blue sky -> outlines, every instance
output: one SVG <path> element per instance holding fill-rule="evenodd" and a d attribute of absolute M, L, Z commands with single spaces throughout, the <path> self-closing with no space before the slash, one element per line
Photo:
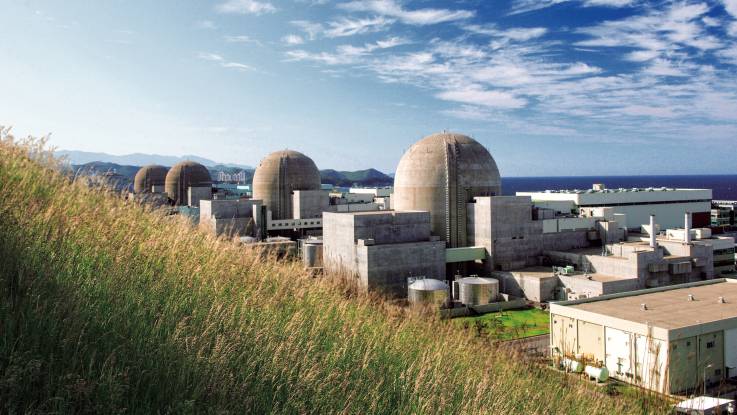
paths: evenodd
<path fill-rule="evenodd" d="M 352 170 L 373 167 L 391 173 L 406 148 L 425 135 L 445 129 L 467 133 L 489 148 L 504 176 L 565 175 L 737 173 L 737 0 L 647 2 L 635 0 L 470 0 L 451 2 L 416 0 L 328 0 L 110 1 L 0 0 L 0 125 L 13 125 L 16 134 L 51 135 L 51 143 L 60 148 L 121 154 L 139 152 L 171 155 L 194 154 L 224 162 L 255 165 L 266 153 L 287 147 L 309 154 L 320 167 Z"/>

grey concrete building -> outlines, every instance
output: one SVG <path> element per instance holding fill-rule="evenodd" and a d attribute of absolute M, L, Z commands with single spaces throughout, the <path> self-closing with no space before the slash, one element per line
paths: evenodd
<path fill-rule="evenodd" d="M 406 296 L 406 282 L 409 277 L 445 278 L 445 243 L 431 235 L 429 212 L 406 211 L 402 212 L 390 211 L 381 212 L 323 213 L 323 263 L 326 272 L 336 274 L 343 273 L 357 280 L 359 286 L 367 290 L 378 291 L 398 296 Z"/>
<path fill-rule="evenodd" d="M 200 204 L 200 225 L 216 235 L 239 236 L 247 236 L 252 234 L 254 225 L 253 214 L 253 205 L 260 206 L 260 201 L 241 199 L 235 200 L 203 200 Z"/>

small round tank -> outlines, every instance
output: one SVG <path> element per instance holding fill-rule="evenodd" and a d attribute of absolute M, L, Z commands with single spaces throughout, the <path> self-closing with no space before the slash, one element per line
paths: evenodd
<path fill-rule="evenodd" d="M 134 180 L 134 193 L 151 193 L 154 187 L 163 189 L 168 169 L 165 167 L 158 165 L 148 165 L 141 168 L 136 174 Z"/>
<path fill-rule="evenodd" d="M 585 373 L 590 377 L 588 378 L 593 379 L 598 383 L 604 382 L 608 380 L 608 369 L 605 367 L 596 367 L 587 365 L 585 368 Z"/>
<path fill-rule="evenodd" d="M 459 290 L 459 299 L 463 305 L 482 305 L 495 301 L 499 293 L 499 284 L 497 280 L 477 277 L 467 277 L 462 279 L 458 282 Z"/>
<path fill-rule="evenodd" d="M 306 268 L 323 268 L 323 241 L 320 239 L 308 239 L 303 241 L 303 258 L 304 264 Z"/>
<path fill-rule="evenodd" d="M 408 286 L 408 298 L 411 304 L 432 304 L 440 306 L 446 302 L 448 298 L 448 286 L 445 282 L 435 279 L 417 279 Z"/>

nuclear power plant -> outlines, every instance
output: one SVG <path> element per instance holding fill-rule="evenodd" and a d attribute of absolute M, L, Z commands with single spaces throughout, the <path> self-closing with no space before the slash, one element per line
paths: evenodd
<path fill-rule="evenodd" d="M 600 183 L 587 190 L 550 190 L 503 195 L 500 170 L 488 149 L 467 135 L 444 132 L 427 136 L 410 146 L 397 165 L 393 188 L 352 188 L 343 192 L 321 184 L 320 170 L 309 156 L 293 150 L 276 151 L 263 158 L 255 170 L 251 194 L 224 189 L 214 182 L 205 166 L 187 160 L 168 169 L 161 166 L 143 166 L 135 177 L 136 200 L 166 199 L 171 213 L 187 216 L 202 229 L 279 258 L 300 257 L 311 274 L 345 279 L 364 290 L 435 310 L 445 317 L 470 316 L 529 307 L 552 308 L 549 339 L 536 346 L 558 361 L 565 370 L 584 370 L 597 382 L 610 376 L 657 392 L 672 393 L 698 385 L 692 374 L 705 368 L 687 359 L 682 363 L 664 361 L 655 369 L 647 348 L 637 341 L 644 326 L 656 328 L 654 335 L 662 345 L 721 340 L 723 347 L 701 353 L 719 361 L 709 379 L 714 382 L 737 377 L 737 355 L 725 350 L 737 350 L 737 330 L 733 300 L 708 301 L 710 307 L 692 300 L 694 292 L 699 297 L 731 292 L 735 273 L 735 238 L 714 234 L 709 224 L 712 190 L 655 188 L 609 189 Z M 678 315 L 688 328 L 675 328 L 662 318 L 670 312 L 657 301 L 682 294 L 690 299 L 682 309 L 719 310 L 720 315 L 708 318 Z M 672 375 L 647 378 L 642 368 L 688 372 L 688 380 Z M 643 301 L 638 310 L 619 310 L 634 301 Z M 670 332 L 691 336 L 688 340 L 673 340 Z"/>
<path fill-rule="evenodd" d="M 494 280 L 499 294 L 480 296 L 490 303 L 520 299 L 541 303 L 558 300 L 575 300 L 626 291 L 699 281 L 734 272 L 734 239 L 711 235 L 702 223 L 706 210 L 701 201 L 711 197 L 710 190 L 670 189 L 607 189 L 601 184 L 588 191 L 529 192 L 503 197 L 501 177 L 496 161 L 481 143 L 463 134 L 444 132 L 427 136 L 410 146 L 397 165 L 393 189 L 352 189 L 344 194 L 322 188 L 319 169 L 309 156 L 294 150 L 277 151 L 264 157 L 254 171 L 252 197 L 221 197 L 205 166 L 191 161 L 181 162 L 168 171 L 162 166 L 144 166 L 135 177 L 136 193 L 165 193 L 171 205 L 192 216 L 204 229 L 250 244 L 289 247 L 285 252 L 309 250 L 308 268 L 350 279 L 365 290 L 381 292 L 393 297 L 407 297 L 411 281 L 428 280 L 414 287 L 448 287 L 444 308 L 464 304 L 464 279 Z M 679 214 L 685 230 L 673 226 Z M 657 219 L 661 216 L 669 228 L 661 230 Z"/>

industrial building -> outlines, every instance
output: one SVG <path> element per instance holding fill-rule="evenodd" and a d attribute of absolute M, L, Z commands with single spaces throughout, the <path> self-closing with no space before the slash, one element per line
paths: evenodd
<path fill-rule="evenodd" d="M 390 295 L 405 296 L 407 278 L 423 276 L 430 278 L 445 279 L 446 252 L 445 243 L 431 233 L 429 211 L 380 211 L 378 212 L 362 212 L 342 213 L 324 212 L 323 217 L 323 261 L 325 272 L 357 278 L 359 285 L 368 290 L 383 292 Z"/>
<path fill-rule="evenodd" d="M 737 225 L 737 220 L 736 216 L 737 208 L 737 201 L 716 200 L 712 202 L 711 213 L 711 226 L 728 227 L 733 227 Z"/>
<path fill-rule="evenodd" d="M 625 225 L 627 229 L 639 229 L 641 225 L 647 222 L 650 215 L 654 214 L 658 217 L 659 223 L 663 228 L 678 227 L 681 223 L 684 213 L 692 212 L 694 227 L 706 227 L 710 225 L 712 191 L 708 189 L 637 188 L 627 189 L 608 189 L 600 184 L 595 184 L 590 190 L 549 190 L 538 192 L 517 192 L 517 196 L 530 196 L 536 207 L 552 209 L 561 214 L 573 214 L 577 216 L 602 216 L 601 208 L 611 208 L 612 213 L 622 214 L 626 215 L 627 221 Z"/>
<path fill-rule="evenodd" d="M 734 239 L 712 236 L 700 223 L 709 210 L 711 194 L 709 190 L 665 189 L 605 189 L 601 184 L 588 191 L 546 192 L 501 196 L 501 177 L 495 161 L 487 149 L 475 140 L 461 134 L 444 132 L 422 138 L 405 152 L 397 167 L 394 188 L 327 190 L 320 183 L 320 172 L 311 158 L 292 149 L 274 152 L 262 159 L 254 174 L 252 199 L 236 188 L 213 192 L 212 181 L 206 168 L 194 162 L 177 163 L 166 175 L 164 189 L 173 203 L 214 234 L 259 241 L 278 236 L 296 240 L 321 238 L 322 260 L 311 259 L 309 268 L 323 267 L 325 272 L 351 276 L 365 289 L 405 296 L 408 278 L 436 278 L 451 287 L 457 279 L 474 275 L 497 280 L 500 294 L 539 302 L 579 299 L 633 290 L 703 280 L 734 273 Z M 140 189 L 160 190 L 161 167 L 149 166 L 140 170 Z M 317 252 L 317 243 L 299 246 Z M 679 230 L 685 216 L 687 231 Z"/>
<path fill-rule="evenodd" d="M 569 301 L 550 303 L 550 346 L 553 357 L 573 359 L 593 366 L 606 367 L 611 377 L 661 393 L 672 394 L 688 393 L 700 388 L 712 386 L 737 377 L 737 280 L 726 278 Z"/>

